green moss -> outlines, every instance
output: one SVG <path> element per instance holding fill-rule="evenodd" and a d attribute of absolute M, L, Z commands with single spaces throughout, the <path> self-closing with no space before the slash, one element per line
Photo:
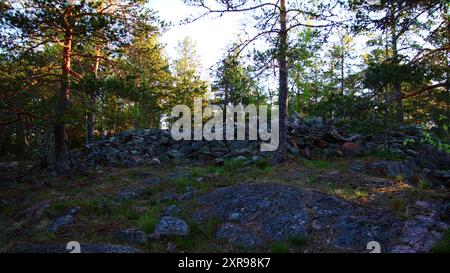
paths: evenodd
<path fill-rule="evenodd" d="M 397 154 L 398 153 L 392 153 L 391 151 L 387 150 L 382 150 L 374 153 L 371 155 L 381 160 L 401 160 L 405 159 L 405 156 Z"/>
<path fill-rule="evenodd" d="M 80 207 L 81 209 L 80 213 L 86 215 L 105 215 L 109 213 L 109 209 L 108 208 L 111 202 L 108 199 L 100 197 L 90 199 L 76 199 L 64 200 L 58 201 L 52 204 L 51 203 L 51 208 L 54 212 L 58 213 L 75 207 Z"/>
<path fill-rule="evenodd" d="M 193 182 L 191 178 L 182 176 L 183 177 L 179 177 L 174 180 L 175 185 L 176 189 L 177 192 L 180 193 L 184 192 L 186 187 L 189 186 L 190 186 L 194 183 Z"/>
<path fill-rule="evenodd" d="M 282 242 L 275 242 L 270 246 L 271 252 L 276 253 L 289 253 L 289 247 L 286 243 Z"/>
<path fill-rule="evenodd" d="M 306 237 L 293 236 L 288 238 L 288 242 L 292 245 L 296 247 L 302 247 L 306 246 L 308 242 Z"/>
<path fill-rule="evenodd" d="M 301 159 L 300 162 L 303 165 L 308 168 L 314 169 L 318 169 L 322 170 L 325 169 L 329 169 L 333 167 L 331 163 L 328 161 L 320 159 L 309 160 Z"/>
<path fill-rule="evenodd" d="M 118 220 L 123 222 L 127 221 L 131 221 L 139 219 L 140 215 L 139 214 L 135 209 L 132 203 L 123 203 L 117 206 L 113 206 L 110 211 L 111 211 L 109 215 L 107 216 L 115 220 Z"/>
<path fill-rule="evenodd" d="M 434 253 L 450 253 L 450 229 L 447 229 L 444 233 L 444 235 L 440 242 L 433 246 L 432 251 Z"/>

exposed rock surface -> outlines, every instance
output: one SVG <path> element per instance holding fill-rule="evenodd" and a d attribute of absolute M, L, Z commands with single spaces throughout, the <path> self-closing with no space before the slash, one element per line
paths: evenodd
<path fill-rule="evenodd" d="M 223 223 L 218 229 L 216 237 L 227 241 L 235 245 L 254 247 L 262 246 L 271 241 L 280 241 L 292 238 L 305 238 L 316 236 L 323 238 L 325 243 L 331 247 L 336 249 L 356 251 L 365 251 L 368 242 L 377 241 L 382 245 L 385 251 L 394 251 L 402 247 L 408 247 L 415 252 L 429 251 L 432 245 L 437 242 L 447 225 L 439 220 L 440 216 L 435 212 L 431 213 L 432 217 L 420 217 L 406 222 L 399 219 L 391 212 L 363 206 L 320 193 L 308 191 L 277 184 L 241 184 L 218 189 L 198 199 L 204 208 L 194 213 L 193 218 L 204 219 L 215 217 L 219 218 Z"/>
<path fill-rule="evenodd" d="M 124 245 L 102 244 L 93 244 L 87 243 L 89 244 L 80 244 L 80 249 L 81 253 L 137 253 L 142 252 L 138 249 L 130 246 Z M 22 253 L 68 253 L 72 250 L 66 249 L 66 245 L 59 244 L 43 245 L 32 245 L 26 244 L 28 245 L 24 245 L 18 246 L 15 250 L 15 252 Z"/>
<path fill-rule="evenodd" d="M 264 243 L 262 239 L 257 235 L 251 231 L 245 229 L 234 224 L 230 223 L 226 223 L 221 225 L 218 230 L 216 234 L 216 239 L 226 240 L 230 243 L 234 245 L 247 247 L 248 248 L 252 248 L 260 246 Z"/>

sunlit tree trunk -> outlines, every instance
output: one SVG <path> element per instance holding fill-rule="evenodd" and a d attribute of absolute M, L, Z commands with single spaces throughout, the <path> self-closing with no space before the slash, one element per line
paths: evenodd
<path fill-rule="evenodd" d="M 91 91 L 90 96 L 90 100 L 89 111 L 87 115 L 86 130 L 86 144 L 90 144 L 94 142 L 94 137 L 95 115 L 95 110 L 97 94 L 97 84 L 95 80 L 95 88 Z M 92 72 L 94 76 L 94 79 L 97 80 L 100 60 L 99 55 L 100 53 L 98 48 L 96 48 L 95 52 L 95 56 L 96 56 L 94 64 L 92 68 Z"/>
<path fill-rule="evenodd" d="M 279 112 L 279 146 L 273 157 L 273 163 L 279 163 L 287 159 L 287 152 L 286 148 L 287 132 L 286 122 L 287 116 L 287 106 L 288 84 L 287 54 L 288 45 L 287 36 L 287 23 L 286 4 L 286 0 L 280 0 L 280 26 L 279 39 L 280 41 L 278 53 L 279 65 Z"/>
<path fill-rule="evenodd" d="M 66 23 L 63 52 L 62 69 L 61 86 L 59 95 L 54 128 L 55 144 L 55 163 L 56 171 L 60 174 L 64 172 L 66 166 L 67 156 L 67 134 L 66 127 L 67 111 L 69 103 L 70 91 L 70 80 L 71 60 L 71 56 L 73 37 L 73 31 L 67 19 L 72 15 L 73 10 L 73 6 L 68 6 L 65 17 Z"/>

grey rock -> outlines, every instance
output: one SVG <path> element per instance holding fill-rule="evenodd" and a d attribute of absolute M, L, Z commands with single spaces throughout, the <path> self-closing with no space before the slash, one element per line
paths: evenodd
<path fill-rule="evenodd" d="M 307 231 L 308 217 L 306 209 L 300 209 L 300 210 L 281 213 L 276 214 L 269 217 L 262 222 L 261 227 L 262 231 L 270 238 L 274 240 L 285 240 L 291 237 L 307 237 Z"/>
<path fill-rule="evenodd" d="M 368 242 L 375 240 L 376 231 L 375 228 L 371 222 L 363 220 L 357 217 L 349 216 L 344 216 L 339 218 L 337 222 L 333 227 L 333 233 L 335 234 L 334 243 L 336 247 L 343 248 L 358 248 L 364 250 Z"/>
<path fill-rule="evenodd" d="M 102 244 L 97 244 L 89 243 L 85 244 L 81 243 L 80 248 L 81 253 L 138 253 L 142 252 L 138 249 L 130 246 L 124 245 Z M 67 253 L 71 251 L 71 250 L 66 249 L 66 245 L 58 244 L 43 245 L 29 244 L 24 245 L 20 245 L 15 248 L 14 252 L 21 253 Z"/>
<path fill-rule="evenodd" d="M 172 158 L 182 158 L 184 156 L 183 152 L 182 152 L 178 150 L 171 150 L 167 152 L 167 155 Z"/>
<path fill-rule="evenodd" d="M 163 182 L 162 181 L 160 178 L 156 177 L 148 177 L 143 180 L 143 183 L 146 185 L 159 185 Z"/>
<path fill-rule="evenodd" d="M 449 228 L 448 224 L 439 221 L 436 214 L 431 214 L 431 216 L 417 216 L 416 218 L 406 221 L 404 224 L 402 232 L 400 239 L 401 244 L 394 246 L 391 250 L 391 252 L 430 252 L 431 248 L 443 237 L 443 233 Z"/>
<path fill-rule="evenodd" d="M 350 168 L 355 171 L 363 172 L 374 175 L 379 175 L 387 177 L 393 178 L 401 176 L 408 182 L 412 183 L 415 175 L 418 170 L 417 167 L 413 161 L 392 161 L 385 160 L 387 161 L 381 161 L 369 163 L 368 164 L 354 163 Z"/>
<path fill-rule="evenodd" d="M 173 253 L 177 251 L 177 247 L 176 244 L 169 242 L 168 242 L 166 246 L 166 251 L 170 253 Z"/>
<path fill-rule="evenodd" d="M 219 166 L 223 166 L 225 163 L 224 159 L 222 158 L 217 158 L 214 160 L 214 164 Z"/>
<path fill-rule="evenodd" d="M 62 227 L 71 225 L 75 222 L 75 218 L 77 213 L 79 210 L 79 208 L 73 208 L 69 210 L 68 213 L 55 219 L 50 225 L 48 229 L 48 230 L 50 233 L 54 233 L 58 231 Z"/>
<path fill-rule="evenodd" d="M 132 189 L 127 189 L 122 191 L 117 194 L 117 200 L 122 201 L 127 201 L 134 200 L 138 199 L 143 190 L 142 188 L 134 188 Z"/>
<path fill-rule="evenodd" d="M 245 161 L 248 159 L 244 156 L 240 155 L 241 156 L 237 156 L 237 157 L 232 160 L 234 161 Z"/>
<path fill-rule="evenodd" d="M 157 158 L 152 158 L 149 163 L 149 165 L 161 165 L 161 161 Z"/>
<path fill-rule="evenodd" d="M 229 216 L 230 221 L 239 221 L 241 217 L 241 214 L 238 212 L 234 212 L 230 214 L 230 218 Z"/>
<path fill-rule="evenodd" d="M 133 244 L 142 244 L 146 242 L 146 234 L 142 231 L 138 229 L 125 229 L 127 230 L 122 230 L 117 232 L 114 237 L 118 240 L 121 241 Z"/>
<path fill-rule="evenodd" d="M 218 230 L 216 234 L 216 238 L 222 240 L 226 240 L 230 243 L 237 246 L 243 246 L 248 248 L 252 248 L 264 245 L 264 242 L 259 236 L 254 233 L 250 231 L 240 227 L 234 224 L 228 223 L 224 223 L 226 224 L 221 225 Z"/>
<path fill-rule="evenodd" d="M 200 209 L 202 210 L 195 211 L 192 215 L 191 217 L 194 222 L 198 224 L 204 223 L 205 222 L 212 217 L 212 213 L 210 210 L 206 209 Z"/>
<path fill-rule="evenodd" d="M 0 170 L 8 170 L 17 168 L 19 166 L 18 162 L 0 162 Z"/>
<path fill-rule="evenodd" d="M 160 221 L 157 225 L 154 233 L 160 236 L 162 235 L 166 235 L 168 236 L 173 235 L 177 235 L 184 236 L 188 235 L 190 230 L 189 227 L 185 221 L 181 219 L 173 217 L 167 216 L 165 216 L 160 219 Z"/>
<path fill-rule="evenodd" d="M 181 209 L 178 206 L 174 205 L 170 205 L 170 206 L 166 208 L 163 214 L 165 216 L 176 216 L 180 214 L 181 213 Z"/>
<path fill-rule="evenodd" d="M 178 195 L 176 193 L 170 192 L 165 192 L 162 196 L 162 201 L 173 201 L 178 200 Z"/>
<path fill-rule="evenodd" d="M 304 120 L 307 124 L 311 126 L 318 125 L 322 125 L 323 121 L 322 117 L 312 116 L 310 117 L 305 117 Z"/>
<path fill-rule="evenodd" d="M 188 186 L 185 188 L 185 192 L 179 197 L 179 200 L 183 201 L 184 200 L 188 200 L 193 198 L 197 195 L 197 191 L 194 187 L 190 186 Z"/>

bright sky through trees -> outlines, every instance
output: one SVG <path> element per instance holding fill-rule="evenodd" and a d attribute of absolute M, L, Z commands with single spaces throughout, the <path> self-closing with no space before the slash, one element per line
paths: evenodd
<path fill-rule="evenodd" d="M 227 46 L 237 39 L 239 33 L 241 28 L 240 23 L 242 16 L 238 14 L 226 14 L 220 18 L 207 17 L 194 23 L 180 25 L 180 21 L 184 20 L 190 15 L 199 13 L 198 8 L 186 6 L 181 0 L 153 0 L 149 5 L 152 9 L 156 10 L 162 19 L 168 22 L 172 22 L 172 27 L 162 35 L 162 42 L 166 44 L 166 52 L 171 59 L 175 59 L 177 55 L 177 43 L 186 36 L 190 36 L 196 43 L 198 52 L 200 56 L 203 71 L 202 76 L 206 79 L 210 77 L 208 69 L 215 64 L 223 55 Z"/>

